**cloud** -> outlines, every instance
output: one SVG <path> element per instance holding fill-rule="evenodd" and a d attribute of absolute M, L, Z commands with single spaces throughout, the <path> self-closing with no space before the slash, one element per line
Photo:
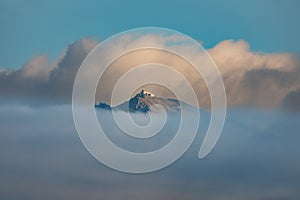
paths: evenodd
<path fill-rule="evenodd" d="M 23 102 L 28 103 L 47 104 L 66 103 L 70 102 L 71 98 L 72 85 L 77 71 L 81 63 L 85 57 L 98 42 L 96 40 L 84 39 L 75 42 L 67 47 L 66 51 L 56 60 L 54 62 L 50 62 L 45 55 L 34 57 L 24 65 L 21 69 L 15 70 L 4 70 L 0 71 L 0 95 L 1 93 L 0 101 L 5 102 Z"/>
<path fill-rule="evenodd" d="M 30 60 L 29 62 L 25 64 L 21 72 L 22 77 L 25 79 L 35 79 L 39 80 L 40 79 L 44 80 L 48 80 L 50 72 L 54 69 L 55 64 L 49 62 L 45 54 L 40 56 L 36 57 L 35 58 Z"/>
<path fill-rule="evenodd" d="M 242 40 L 235 41 L 226 39 L 207 51 L 218 67 L 224 80 L 227 97 L 228 106 L 242 106 L 247 105 L 271 108 L 277 108 L 282 106 L 285 100 L 290 93 L 300 88 L 300 63 L 296 56 L 290 53 L 265 53 L 252 51 L 248 43 Z M 32 59 L 24 65 L 21 69 L 13 71 L 5 70 L 0 70 L 0 101 L 4 102 L 29 101 L 39 104 L 63 104 L 70 103 L 74 78 L 79 67 L 85 57 L 98 43 L 97 41 L 85 38 L 69 45 L 64 53 L 54 62 L 49 62 L 45 55 L 40 56 Z M 96 96 L 96 100 L 109 102 L 112 90 L 116 82 L 123 74 L 134 66 L 151 62 L 156 62 L 168 65 L 173 67 L 189 79 L 196 92 L 200 106 L 210 108 L 210 99 L 208 91 L 204 81 L 188 63 L 180 58 L 169 53 L 161 51 L 156 51 L 148 49 L 130 53 L 117 59 L 109 68 L 99 83 Z M 186 52 L 191 56 L 197 57 L 197 50 L 189 48 L 188 44 L 181 43 L 182 38 L 171 36 L 155 36 L 147 34 L 142 37 L 128 36 L 121 39 L 128 42 L 129 46 L 116 46 L 111 53 L 118 53 L 120 50 L 145 44 L 156 44 L 162 47 L 168 43 L 175 43 L 174 47 Z M 170 97 L 174 97 L 172 93 L 165 88 L 153 85 L 149 85 L 145 88 L 152 91 L 158 95 Z M 175 77 L 168 77 L 174 86 L 180 88 L 181 84 Z M 198 58 L 199 64 L 201 64 L 201 58 Z"/>
<path fill-rule="evenodd" d="M 291 92 L 287 94 L 287 95 L 284 99 L 283 103 L 282 103 L 283 108 L 285 108 L 290 111 L 297 112 L 299 112 L 300 110 L 300 89 L 299 89 L 295 91 L 293 91 Z"/>
<path fill-rule="evenodd" d="M 55 106 L 39 107 L 17 106 L 0 106 L 0 157 L 1 161 L 0 174 L 0 195 L 1 199 L 92 199 L 183 199 L 299 199 L 300 175 L 300 162 L 298 153 L 300 142 L 299 127 L 300 118 L 290 114 L 284 114 L 277 112 L 265 112 L 252 110 L 230 110 L 228 114 L 228 120 L 221 137 L 214 149 L 205 159 L 199 160 L 197 156 L 203 136 L 200 132 L 189 150 L 178 160 L 167 168 L 148 174 L 135 175 L 118 172 L 107 167 L 94 159 L 86 150 L 76 134 L 72 116 L 72 106 Z M 130 142 L 125 140 L 126 135 L 108 124 L 114 124 L 106 112 L 101 113 L 96 112 L 106 120 L 108 134 L 123 134 L 123 137 L 115 137 L 115 141 L 135 149 Z M 176 130 L 176 123 L 171 118 L 165 125 L 167 129 Z"/>
<path fill-rule="evenodd" d="M 300 87 L 300 64 L 298 59 L 293 54 L 287 53 L 273 53 L 269 54 L 256 52 L 252 52 L 249 48 L 249 44 L 241 40 L 235 42 L 231 40 L 227 40 L 220 43 L 208 51 L 221 71 L 224 80 L 229 106 L 244 105 L 249 105 L 265 107 L 277 107 L 281 105 L 281 103 L 288 93 Z"/>

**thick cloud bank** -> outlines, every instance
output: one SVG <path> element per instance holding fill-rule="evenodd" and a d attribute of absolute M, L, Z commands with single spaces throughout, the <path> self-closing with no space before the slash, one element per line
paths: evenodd
<path fill-rule="evenodd" d="M 295 200 L 300 198 L 300 166 L 299 153 L 300 137 L 299 132 L 300 126 L 299 115 L 244 110 L 233 110 L 229 111 L 226 125 L 219 141 L 211 153 L 204 160 L 199 160 L 197 156 L 203 135 L 199 132 L 196 139 L 189 150 L 180 159 L 170 166 L 155 173 L 136 175 L 121 173 L 106 167 L 97 161 L 89 154 L 81 143 L 74 127 L 70 106 L 27 107 L 23 106 L 1 106 L 0 111 L 0 125 L 1 129 L 0 138 L 0 199 L 28 200 L 43 199 L 47 200 L 58 199 L 90 200 L 97 199 L 143 199 L 147 200 L 186 199 L 192 200 L 205 199 L 288 199 Z M 124 137 L 116 137 L 112 135 L 113 141 L 129 145 L 132 150 L 138 150 Z M 106 119 L 106 124 L 112 124 L 104 111 L 99 111 L 101 116 Z M 177 130 L 172 120 L 166 124 L 167 128 Z M 122 134 L 115 129 L 111 130 L 107 134 Z M 165 139 L 171 139 L 165 136 Z"/>
<path fill-rule="evenodd" d="M 75 42 L 67 47 L 66 51 L 54 62 L 49 62 L 46 56 L 44 55 L 34 58 L 28 62 L 20 69 L 11 71 L 12 70 L 4 70 L 0 71 L 0 95 L 1 93 L 0 101 L 5 101 L 21 103 L 19 102 L 43 104 L 61 104 L 70 103 L 74 79 L 77 71 L 80 65 L 89 52 L 95 47 L 98 42 L 87 39 L 83 39 Z"/>
<path fill-rule="evenodd" d="M 229 40 L 221 42 L 214 47 L 207 50 L 209 54 L 218 66 L 224 80 L 229 106 L 241 106 L 245 105 L 274 108 L 283 107 L 292 110 L 299 110 L 300 106 L 298 99 L 299 99 L 300 81 L 300 62 L 293 54 L 287 53 L 264 53 L 251 51 L 247 42 L 242 40 L 235 41 Z M 45 55 L 34 58 L 29 61 L 20 69 L 11 71 L 2 69 L 0 71 L 0 101 L 5 102 L 25 102 L 30 101 L 39 104 L 55 104 L 70 103 L 72 89 L 74 78 L 79 67 L 86 56 L 99 42 L 88 39 L 83 39 L 68 46 L 65 52 L 55 62 L 49 62 Z M 193 73 L 186 63 L 179 60 L 168 55 L 164 55 L 158 52 L 150 52 L 145 51 L 133 55 L 129 55 L 125 58 L 117 60 L 111 67 L 99 88 L 99 93 L 97 100 L 102 100 L 107 101 L 110 97 L 110 93 L 114 83 L 114 79 L 128 70 L 128 65 L 145 63 L 149 61 L 154 61 L 173 65 L 183 74 L 188 77 L 197 93 L 200 104 L 200 106 L 209 107 L 210 102 L 206 87 L 203 81 Z M 135 45 L 142 44 L 146 42 L 159 43 L 163 42 L 165 38 L 154 37 L 150 35 L 146 35 L 138 40 L 131 42 Z M 166 96 L 170 95 L 168 92 L 157 89 L 162 96 Z M 186 48 L 193 56 L 194 52 L 185 46 L 179 46 L 176 48 Z M 168 42 L 176 41 L 181 38 L 167 38 Z M 174 84 L 181 85 L 174 80 Z M 131 37 L 126 39 L 133 40 Z"/>

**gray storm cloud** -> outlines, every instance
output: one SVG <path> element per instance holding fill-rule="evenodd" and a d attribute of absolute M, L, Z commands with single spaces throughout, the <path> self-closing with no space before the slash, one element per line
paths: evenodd
<path fill-rule="evenodd" d="M 223 78 L 227 95 L 227 101 L 229 106 L 255 106 L 273 108 L 283 107 L 292 110 L 299 110 L 300 104 L 298 103 L 300 86 L 300 62 L 293 54 L 287 53 L 264 53 L 251 51 L 248 42 L 241 40 L 235 41 L 226 39 L 207 51 L 218 67 Z M 21 102 L 37 104 L 67 104 L 71 102 L 71 97 L 73 84 L 76 73 L 83 60 L 88 54 L 99 42 L 94 40 L 84 38 L 69 45 L 64 53 L 54 61 L 50 62 L 45 55 L 34 58 L 27 62 L 21 69 L 15 70 L 0 69 L 0 102 L 20 103 Z M 105 76 L 100 80 L 96 96 L 96 101 L 109 101 L 113 87 L 119 77 L 127 71 L 133 66 L 150 62 L 154 62 L 163 63 L 173 67 L 188 78 L 196 92 L 201 107 L 209 107 L 210 103 L 209 93 L 203 80 L 195 74 L 191 66 L 185 61 L 177 57 L 161 51 L 145 50 L 131 53 L 116 60 L 105 73 Z M 136 45 L 147 42 L 160 43 L 164 40 L 148 35 L 132 43 Z M 163 96 L 172 96 L 169 90 L 149 84 L 148 89 L 153 91 L 157 94 Z M 176 41 L 181 39 L 174 37 L 168 37 L 167 41 Z M 191 55 L 196 54 L 186 46 L 176 48 L 186 48 Z M 171 79 L 175 85 L 180 87 L 180 82 Z"/>

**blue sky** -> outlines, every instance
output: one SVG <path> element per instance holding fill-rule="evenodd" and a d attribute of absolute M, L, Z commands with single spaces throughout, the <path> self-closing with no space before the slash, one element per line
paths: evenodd
<path fill-rule="evenodd" d="M 298 24 L 300 1 L 261 1 L 257 0 L 251 1 L 157 1 L 117 1 L 113 0 L 107 1 L 43 1 L 31 0 L 27 1 L 15 0 L 1 0 L 0 5 L 0 68 L 19 68 L 32 57 L 38 55 L 46 53 L 52 59 L 58 56 L 67 45 L 83 37 L 95 37 L 101 40 L 107 38 L 113 34 L 132 28 L 148 26 L 155 26 L 168 28 L 180 31 L 198 40 L 203 41 L 204 46 L 208 48 L 226 39 L 243 39 L 250 43 L 252 49 L 264 52 L 300 52 L 299 43 L 300 28 Z"/>

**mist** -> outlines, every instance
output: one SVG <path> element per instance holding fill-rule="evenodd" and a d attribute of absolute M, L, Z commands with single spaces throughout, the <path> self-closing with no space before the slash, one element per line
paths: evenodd
<path fill-rule="evenodd" d="M 211 153 L 205 158 L 200 160 L 197 156 L 204 137 L 209 113 L 201 113 L 200 128 L 192 145 L 182 157 L 170 166 L 156 172 L 136 175 L 124 173 L 111 169 L 100 163 L 89 154 L 78 137 L 72 117 L 71 106 L 44 106 L 40 107 L 20 106 L 0 106 L 0 178 L 0 195 L 2 199 L 24 200 L 33 199 L 147 199 L 300 199 L 300 164 L 299 153 L 300 137 L 299 133 L 300 123 L 299 114 L 282 113 L 278 111 L 261 111 L 244 108 L 233 109 L 229 110 L 223 132 L 217 144 Z M 114 126 L 109 112 L 98 110 L 97 113 L 99 121 L 104 120 L 109 139 L 121 146 L 133 151 L 146 151 L 159 148 L 172 138 L 172 132 L 178 128 L 178 118 L 174 115 L 168 118 L 164 128 L 158 136 L 158 140 L 145 141 L 138 146 L 138 141 L 132 141 Z M 133 117 L 147 121 L 147 117 L 142 114 L 133 114 Z"/>

